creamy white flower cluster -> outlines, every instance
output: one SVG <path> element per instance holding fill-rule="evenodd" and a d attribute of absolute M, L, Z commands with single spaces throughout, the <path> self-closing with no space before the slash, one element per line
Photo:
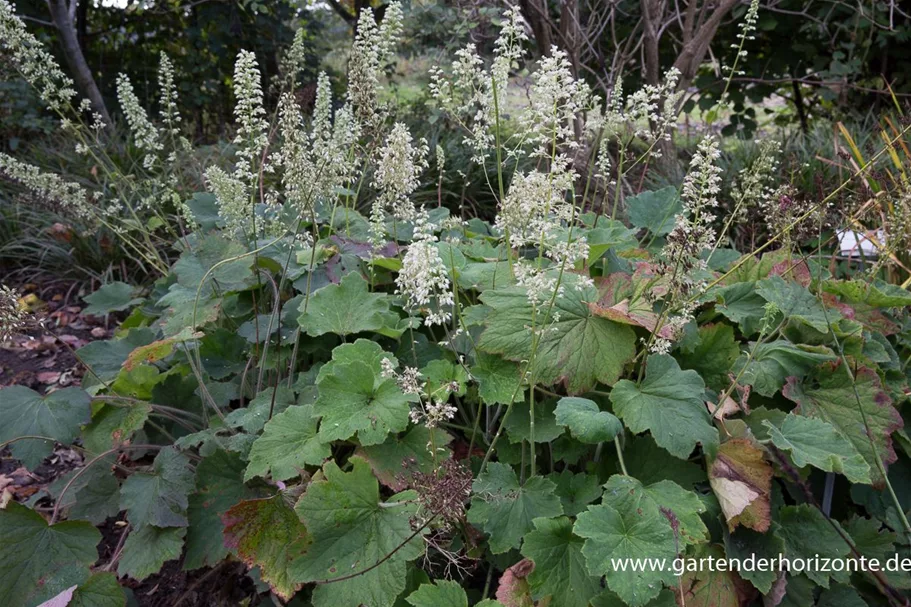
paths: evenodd
<path fill-rule="evenodd" d="M 260 71 L 254 53 L 242 49 L 238 55 L 234 71 L 234 92 L 236 99 L 234 114 L 239 128 L 233 141 L 237 149 L 234 173 L 230 174 L 215 165 L 206 169 L 206 177 L 210 188 L 216 197 L 220 212 L 229 230 L 240 231 L 246 235 L 254 212 L 253 199 L 259 178 L 257 167 L 268 141 Z"/>
<path fill-rule="evenodd" d="M 738 219 L 745 219 L 747 210 L 767 203 L 775 198 L 776 189 L 774 185 L 778 173 L 781 145 L 777 140 L 769 138 L 758 142 L 759 154 L 750 166 L 740 170 L 731 187 L 731 193 L 736 205 L 734 212 Z"/>
<path fill-rule="evenodd" d="M 704 285 L 699 275 L 706 269 L 706 263 L 701 257 L 703 250 L 714 248 L 716 235 L 712 224 L 715 218 L 714 210 L 718 205 L 717 195 L 720 191 L 722 169 L 716 164 L 720 154 L 717 140 L 712 136 L 707 136 L 698 144 L 682 188 L 683 210 L 676 218 L 675 226 L 668 236 L 659 261 L 659 274 L 666 280 L 668 296 L 665 306 L 670 310 L 665 324 L 657 329 L 665 337 L 654 335 L 650 348 L 653 353 L 666 353 L 670 350 L 673 340 L 680 336 L 684 327 L 691 319 L 696 306 L 690 299 L 692 293 Z"/>
<path fill-rule="evenodd" d="M 256 165 L 268 142 L 267 137 L 268 122 L 265 118 L 266 111 L 263 106 L 263 95 L 260 70 L 254 53 L 241 49 L 236 60 L 234 72 L 234 92 L 236 99 L 234 113 L 239 128 L 233 141 L 238 148 L 236 154 L 238 161 L 236 162 L 235 175 L 244 181 L 253 182 L 257 181 Z"/>
<path fill-rule="evenodd" d="M 424 324 L 428 326 L 446 324 L 452 317 L 451 309 L 455 302 L 446 266 L 435 243 L 436 239 L 426 209 L 422 206 L 416 215 L 414 226 L 414 240 L 408 247 L 402 262 L 402 267 L 396 278 L 397 294 L 404 296 L 406 308 L 412 311 L 420 311 L 424 313 Z"/>
<path fill-rule="evenodd" d="M 731 48 L 737 50 L 737 59 L 741 60 L 747 57 L 748 53 L 744 48 L 744 42 L 755 39 L 753 32 L 755 32 L 758 20 L 759 0 L 751 0 L 750 4 L 742 22 L 740 30 L 737 35 L 738 43 L 731 45 Z M 743 70 L 738 70 L 734 71 L 733 65 L 729 72 L 731 76 L 744 74 Z"/>
<path fill-rule="evenodd" d="M 689 170 L 683 184 L 681 197 L 683 201 L 684 214 L 678 215 L 676 224 L 695 241 L 695 245 L 701 249 L 711 248 L 714 244 L 715 233 L 712 224 L 715 219 L 714 210 L 718 205 L 717 195 L 721 192 L 722 174 L 723 170 L 716 164 L 721 155 L 717 140 L 711 136 L 707 136 L 698 144 L 696 152 L 691 160 Z"/>
<path fill-rule="evenodd" d="M 166 133 L 170 137 L 175 138 L 179 136 L 181 119 L 178 108 L 178 97 L 173 64 L 167 55 L 163 51 L 160 55 L 158 79 L 159 85 L 159 111 L 161 119 L 164 124 Z M 189 147 L 189 142 L 182 140 L 183 147 Z"/>
<path fill-rule="evenodd" d="M 307 58 L 307 49 L 308 45 L 306 28 L 301 27 L 296 31 L 291 45 L 288 50 L 282 58 L 281 65 L 281 71 L 285 81 L 292 91 L 295 87 L 298 75 L 306 68 Z"/>
<path fill-rule="evenodd" d="M 611 174 L 611 148 L 615 145 L 621 156 L 625 155 L 634 139 L 639 139 L 648 146 L 647 154 L 653 158 L 661 158 L 661 149 L 657 144 L 662 141 L 670 141 L 677 122 L 680 101 L 683 91 L 676 91 L 681 73 L 672 66 L 658 85 L 645 85 L 637 91 L 625 97 L 621 80 L 617 81 L 601 112 L 588 112 L 585 127 L 586 133 L 600 142 L 594 163 L 596 171 L 595 176 L 602 181 L 605 188 L 616 184 Z"/>
<path fill-rule="evenodd" d="M 137 148 L 147 152 L 143 160 L 143 165 L 147 170 L 152 168 L 158 159 L 156 152 L 160 151 L 163 147 L 159 137 L 158 129 L 151 123 L 145 110 L 141 105 L 126 74 L 120 73 L 116 81 L 118 99 L 125 116 Z"/>
<path fill-rule="evenodd" d="M 326 73 L 321 73 L 318 79 L 315 108 L 310 131 L 306 129 L 298 103 L 292 94 L 286 93 L 280 101 L 279 110 L 282 145 L 274 160 L 283 167 L 282 180 L 285 192 L 286 203 L 292 206 L 300 217 L 309 218 L 316 203 L 329 200 L 348 182 L 353 179 L 357 166 L 357 158 L 352 149 L 358 137 L 358 129 L 347 104 L 337 112 L 333 123 L 331 112 L 332 103 L 330 82 Z"/>
<path fill-rule="evenodd" d="M 390 132 L 383 147 L 378 151 L 373 181 L 373 185 L 378 191 L 378 195 L 372 206 L 371 215 L 371 230 L 374 241 L 380 244 L 384 231 L 384 220 L 387 210 L 397 220 L 406 222 L 415 219 L 415 207 L 409 196 L 419 187 L 421 174 L 427 167 L 428 146 L 426 140 L 422 139 L 415 143 L 406 125 L 397 122 Z"/>
<path fill-rule="evenodd" d="M 180 135 L 180 117 L 177 106 L 178 97 L 175 83 L 173 66 L 166 54 L 162 53 L 160 57 L 158 78 L 160 111 L 158 115 L 165 127 L 161 130 L 153 124 L 135 93 L 129 77 L 122 73 L 117 76 L 117 96 L 135 145 L 140 150 L 145 152 L 142 165 L 150 174 L 136 181 L 131 188 L 139 202 L 138 207 L 148 209 L 172 206 L 179 210 L 186 221 L 192 223 L 192 214 L 183 199 L 178 193 L 178 172 L 168 166 L 178 162 L 178 152 L 188 153 L 192 151 L 189 141 Z M 162 158 L 166 139 L 171 144 L 166 157 Z"/>
<path fill-rule="evenodd" d="M 572 220 L 574 212 L 572 203 L 567 201 L 567 193 L 571 191 L 576 174 L 569 169 L 569 159 L 564 155 L 557 155 L 549 172 L 533 170 L 525 174 L 519 173 L 515 175 L 505 197 L 500 203 L 494 226 L 507 236 L 509 245 L 514 248 L 539 245 L 546 247 L 551 244 L 561 227 Z"/>
<path fill-rule="evenodd" d="M 401 373 L 396 372 L 394 363 L 388 358 L 382 358 L 381 363 L 381 373 L 382 377 L 395 380 L 400 389 L 407 394 L 413 394 L 419 397 L 418 403 L 411 408 L 410 415 L 411 421 L 416 424 L 422 424 L 428 428 L 435 428 L 441 423 L 452 419 L 457 412 L 457 408 L 448 403 L 449 394 L 458 390 L 459 386 L 456 381 L 443 386 L 433 394 L 426 393 L 425 384 L 419 370 L 414 367 L 405 367 Z"/>
<path fill-rule="evenodd" d="M 54 59 L 34 36 L 28 32 L 24 23 L 15 13 L 13 6 L 8 0 L 0 0 L 0 47 L 11 60 L 12 65 L 36 91 L 49 110 L 62 112 L 72 103 L 76 93 L 71 79 L 63 73 Z"/>
<path fill-rule="evenodd" d="M 56 210 L 84 220 L 92 218 L 94 214 L 87 192 L 79 184 L 62 179 L 59 175 L 43 172 L 36 166 L 22 162 L 4 153 L 0 153 L 0 174 L 18 183 L 38 197 L 41 201 L 49 204 Z"/>
<path fill-rule="evenodd" d="M 495 219 L 495 227 L 503 233 L 511 248 L 535 247 L 555 263 L 558 268 L 572 267 L 576 262 L 587 257 L 589 248 L 585 237 L 570 239 L 571 227 L 575 219 L 575 210 L 571 194 L 574 180 L 577 176 L 569 167 L 569 159 L 561 154 L 554 158 L 550 172 L 546 173 L 537 170 L 515 175 L 508 191 L 498 208 L 498 213 Z M 525 262 L 514 264 L 514 271 L 518 284 L 527 289 L 529 300 L 535 305 L 551 300 L 559 280 L 538 265 Z M 557 295 L 562 295 L 562 286 Z"/>
<path fill-rule="evenodd" d="M 385 106 L 379 98 L 380 88 L 380 78 L 383 68 L 390 60 L 403 28 L 403 12 L 399 2 L 392 2 L 387 8 L 381 24 L 376 23 L 372 9 L 362 10 L 357 26 L 357 32 L 348 66 L 348 99 L 355 117 L 363 130 L 368 131 L 376 129 L 385 118 Z"/>
<path fill-rule="evenodd" d="M 430 94 L 443 109 L 468 132 L 464 142 L 473 149 L 475 162 L 483 163 L 495 140 L 494 129 L 498 100 L 503 99 L 505 95 L 509 72 L 525 56 L 521 45 L 527 40 L 519 8 L 510 8 L 504 16 L 504 22 L 495 45 L 494 58 L 489 70 L 485 69 L 485 65 L 473 43 L 456 52 L 456 58 L 451 64 L 448 74 L 438 67 L 431 68 Z"/>
<path fill-rule="evenodd" d="M 526 142 L 532 148 L 532 155 L 548 158 L 553 156 L 558 146 L 572 148 L 578 147 L 578 142 L 575 135 L 576 123 L 582 113 L 594 109 L 595 98 L 586 82 L 573 78 L 570 63 L 565 52 L 553 47 L 549 55 L 542 59 L 538 69 L 534 75 L 532 85 L 528 95 L 529 105 L 520 115 L 518 122 Z"/>

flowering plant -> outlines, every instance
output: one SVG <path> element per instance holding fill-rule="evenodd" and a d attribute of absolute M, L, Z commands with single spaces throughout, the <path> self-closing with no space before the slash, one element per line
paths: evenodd
<path fill-rule="evenodd" d="M 0 445 L 33 470 L 60 444 L 73 446 L 85 459 L 72 475 L 23 504 L 7 500 L 0 512 L 0 604 L 16 606 L 59 601 L 126 603 L 118 578 L 144 580 L 175 559 L 188 572 L 240 559 L 256 582 L 249 594 L 323 607 L 415 605 L 640 605 L 804 601 L 817 594 L 822 605 L 870 598 L 899 605 L 908 579 L 875 571 L 707 571 L 691 565 L 709 558 L 903 556 L 911 545 L 905 488 L 895 486 L 911 466 L 901 410 L 907 407 L 911 293 L 884 281 L 847 279 L 826 263 L 818 230 L 816 251 L 802 247 L 796 232 L 829 201 L 769 217 L 771 237 L 756 251 L 742 254 L 731 247 L 732 220 L 718 216 L 723 197 L 719 141 L 708 135 L 698 146 L 681 187 L 641 193 L 621 205 L 619 185 L 632 167 L 648 162 L 675 120 L 672 85 L 600 102 L 555 50 L 532 71 L 528 102 L 514 119 L 522 127 L 506 138 L 500 104 L 514 64 L 522 58 L 524 31 L 517 12 L 509 11 L 490 66 L 468 46 L 448 70 L 434 70 L 432 93 L 480 164 L 495 163 L 497 215 L 490 223 L 413 202 L 428 168 L 429 145 L 396 121 L 382 91 L 382 69 L 402 28 L 400 8 L 393 3 L 380 26 L 364 10 L 350 62 L 350 91 L 334 113 L 328 77 L 321 76 L 309 125 L 291 95 L 281 96 L 274 138 L 266 118 L 256 57 L 240 53 L 236 70 L 237 149 L 233 171 L 215 165 L 206 171 L 208 192 L 181 210 L 191 231 L 175 241 L 179 256 L 136 306 L 131 289 L 113 282 L 90 298 L 94 314 L 133 308 L 113 339 L 91 343 L 75 352 L 87 370 L 82 385 L 43 395 L 21 386 L 0 389 Z M 770 143 L 730 191 L 736 214 L 775 206 L 777 147 Z M 174 132 L 154 128 L 121 77 L 121 97 L 146 169 L 161 162 L 162 141 Z M 71 186 L 0 157 L 0 168 L 50 195 L 71 196 Z M 28 322 L 12 290 L 0 290 L 0 338 Z M 111 517 L 122 522 L 122 535 L 107 561 L 98 563 L 99 526 Z M 163 59 L 163 106 L 171 108 L 173 80 Z M 620 560 L 653 559 L 645 569 L 621 568 Z M 832 509 L 835 484 L 851 497 Z M 533 158 L 535 167 L 510 171 L 519 158 Z"/>

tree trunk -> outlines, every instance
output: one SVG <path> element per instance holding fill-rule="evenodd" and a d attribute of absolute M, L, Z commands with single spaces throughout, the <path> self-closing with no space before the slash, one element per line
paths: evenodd
<path fill-rule="evenodd" d="M 54 23 L 59 32 L 66 61 L 73 75 L 76 86 L 89 101 L 93 110 L 101 116 L 107 127 L 111 127 L 112 122 L 102 96 L 86 61 L 79 43 L 74 20 L 75 10 L 72 15 L 65 0 L 46 0 Z"/>
<path fill-rule="evenodd" d="M 81 49 L 85 52 L 87 45 L 88 17 L 88 12 L 90 0 L 78 0 L 75 23 L 77 34 L 77 39 Z"/>
<path fill-rule="evenodd" d="M 645 81 L 653 86 L 659 85 L 660 71 L 659 44 L 658 30 L 663 19 L 663 11 L 661 11 L 660 0 L 641 0 L 641 6 L 643 30 L 644 72 Z"/>
<path fill-rule="evenodd" d="M 689 87 L 706 55 L 717 30 L 723 20 L 740 0 L 721 0 L 708 17 L 698 28 L 684 45 L 674 64 L 681 74 L 678 89 L 683 90 Z"/>
<path fill-rule="evenodd" d="M 520 0 L 519 4 L 522 14 L 528 22 L 532 30 L 539 53 L 543 56 L 549 55 L 553 42 L 551 27 L 547 14 L 547 7 L 546 3 L 539 0 Z"/>

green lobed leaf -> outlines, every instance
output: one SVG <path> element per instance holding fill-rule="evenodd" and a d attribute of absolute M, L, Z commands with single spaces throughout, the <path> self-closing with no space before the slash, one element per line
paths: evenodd
<path fill-rule="evenodd" d="M 235 332 L 222 328 L 217 328 L 213 331 L 208 332 L 199 342 L 198 353 L 204 370 L 210 377 L 216 380 L 222 380 L 236 373 L 242 373 L 246 363 L 246 340 L 239 336 Z"/>
<path fill-rule="evenodd" d="M 868 607 L 868 604 L 860 595 L 855 588 L 842 584 L 834 584 L 832 587 L 822 592 L 817 603 L 817 607 Z"/>
<path fill-rule="evenodd" d="M 435 470 L 439 464 L 451 457 L 451 451 L 448 446 L 453 440 L 452 436 L 440 428 L 429 429 L 423 425 L 415 425 L 401 437 L 392 437 L 381 444 L 364 447 L 357 450 L 357 454 L 365 459 L 370 465 L 380 482 L 396 491 L 402 491 L 408 486 L 412 474 L 416 472 L 428 474 Z M 432 449 L 436 449 L 435 456 Z"/>
<path fill-rule="evenodd" d="M 478 383 L 480 396 L 483 402 L 488 405 L 502 404 L 507 405 L 522 398 L 523 394 L 521 387 L 521 372 L 518 364 L 496 355 L 481 352 L 477 352 L 476 364 L 471 367 L 471 373 Z"/>
<path fill-rule="evenodd" d="M 80 521 L 67 521 L 49 525 L 40 514 L 13 501 L 0 510 L 0 604 L 15 607 L 26 605 L 36 605 L 75 584 L 81 583 L 89 576 L 89 568 L 98 558 L 97 545 L 101 540 L 101 533 L 89 523 Z"/>
<path fill-rule="evenodd" d="M 769 303 L 774 304 L 786 319 L 795 319 L 806 324 L 823 333 L 828 332 L 830 322 L 834 323 L 841 318 L 841 314 L 834 310 L 825 311 L 818 299 L 803 286 L 796 282 L 784 280 L 781 276 L 774 275 L 760 281 L 756 285 L 756 292 Z"/>
<path fill-rule="evenodd" d="M 149 525 L 155 525 L 161 527 L 184 527 L 188 525 L 186 514 L 189 493 L 195 489 L 194 477 L 187 457 L 172 447 L 168 447 L 161 450 L 154 461 L 150 472 L 134 472 L 124 482 L 121 488 L 120 508 L 127 511 L 127 518 L 136 530 Z"/>
<path fill-rule="evenodd" d="M 228 509 L 222 517 L 224 525 L 224 541 L 227 547 L 235 551 L 241 560 L 249 567 L 259 567 L 262 578 L 279 597 L 289 600 L 303 585 L 292 578 L 291 571 L 292 563 L 306 553 L 312 541 L 308 530 L 285 500 L 284 496 L 280 494 L 270 498 L 245 500 Z"/>
<path fill-rule="evenodd" d="M 657 444 L 678 458 L 687 459 L 697 444 L 709 447 L 718 445 L 718 432 L 712 425 L 703 400 L 705 388 L 703 381 L 694 370 L 682 371 L 674 359 L 666 355 L 649 355 L 645 377 L 639 385 L 629 380 L 620 380 L 614 387 L 610 395 L 615 413 L 631 431 L 637 434 L 648 430 Z"/>
<path fill-rule="evenodd" d="M 93 293 L 84 297 L 84 301 L 89 304 L 82 313 L 99 316 L 113 312 L 127 310 L 144 301 L 144 299 L 135 297 L 136 287 L 122 282 L 116 281 L 104 285 Z"/>
<path fill-rule="evenodd" d="M 123 364 L 134 349 L 147 345 L 155 341 L 157 337 L 156 332 L 148 328 L 137 328 L 129 330 L 125 335 L 116 339 L 93 341 L 78 349 L 76 353 L 79 358 L 92 372 L 86 374 L 84 380 L 97 385 L 98 379 L 105 382 L 113 381 L 119 373 Z"/>
<path fill-rule="evenodd" d="M 232 410 L 225 418 L 225 424 L 231 427 L 241 428 L 250 433 L 257 433 L 263 430 L 266 423 L 270 418 L 270 411 L 273 417 L 282 412 L 296 402 L 294 392 L 286 386 L 278 386 L 277 389 L 266 388 L 259 393 L 243 408 Z"/>
<path fill-rule="evenodd" d="M 701 467 L 689 461 L 682 460 L 671 455 L 664 449 L 658 446 L 650 435 L 642 435 L 625 442 L 624 451 L 624 458 L 629 475 L 639 480 L 644 484 L 649 484 L 662 480 L 671 480 L 688 489 L 695 484 L 708 480 Z M 616 473 L 621 473 L 620 467 L 616 461 L 612 461 L 612 470 Z"/>
<path fill-rule="evenodd" d="M 535 407 L 535 443 L 545 443 L 553 441 L 565 432 L 564 428 L 556 423 L 554 414 L 556 403 L 551 399 L 537 401 Z M 503 422 L 511 443 L 518 443 L 523 441 L 530 442 L 530 426 L 531 414 L 530 405 L 523 403 L 514 405 L 512 414 Z"/>
<path fill-rule="evenodd" d="M 313 414 L 313 407 L 309 405 L 292 405 L 266 423 L 262 435 L 253 443 L 249 456 L 249 464 L 243 478 L 247 481 L 257 476 L 265 477 L 271 473 L 271 478 L 276 481 L 282 481 L 298 476 L 306 465 L 320 465 L 332 455 L 330 445 L 321 441 L 317 435 L 318 420 Z"/>
<path fill-rule="evenodd" d="M 402 392 L 393 378 L 385 378 L 361 361 L 335 365 L 328 374 L 322 376 L 318 382 L 319 396 L 313 407 L 313 413 L 321 417 L 319 436 L 325 442 L 348 439 L 356 434 L 361 444 L 367 446 L 382 443 L 390 432 L 403 431 L 409 423 L 410 402 L 417 397 Z"/>
<path fill-rule="evenodd" d="M 676 557 L 677 544 L 670 524 L 652 500 L 641 500 L 638 507 L 633 507 L 631 500 L 620 503 L 622 510 L 606 504 L 591 506 L 577 517 L 573 532 L 585 539 L 582 550 L 589 571 L 592 575 L 605 576 L 608 588 L 615 593 L 626 603 L 632 607 L 640 607 L 659 595 L 663 583 L 672 586 L 677 582 L 672 571 L 646 567 L 640 571 L 624 570 L 614 563 L 614 559 L 658 558 L 669 562 Z"/>
<path fill-rule="evenodd" d="M 378 375 L 382 373 L 382 359 L 388 359 L 394 367 L 398 367 L 398 361 L 393 355 L 385 351 L 377 342 L 361 338 L 352 343 L 346 343 L 333 348 L 331 360 L 319 368 L 316 378 L 317 383 L 334 370 L 337 366 L 357 361 L 365 363 Z"/>
<path fill-rule="evenodd" d="M 173 272 L 177 277 L 179 285 L 193 291 L 194 297 L 197 289 L 201 288 L 201 294 L 206 295 L 215 292 L 216 284 L 219 291 L 225 293 L 244 289 L 253 282 L 252 266 L 254 258 L 243 244 L 221 235 L 208 234 L 198 240 L 192 250 L 187 249 L 173 266 Z"/>
<path fill-rule="evenodd" d="M 125 607 L 127 603 L 126 594 L 118 582 L 116 574 L 108 572 L 93 573 L 86 581 L 77 587 L 67 607 Z"/>
<path fill-rule="evenodd" d="M 29 439 L 18 440 L 9 446 L 14 457 L 19 460 L 28 468 L 33 470 L 53 451 L 54 441 L 69 445 L 79 435 L 80 425 L 90 422 L 90 396 L 83 390 L 75 387 L 65 388 L 43 396 L 24 386 L 17 385 L 0 389 L 0 443 L 27 436 L 43 436 L 53 440 Z"/>
<path fill-rule="evenodd" d="M 777 559 L 785 550 L 784 542 L 776 532 L 778 526 L 773 523 L 771 530 L 765 533 L 761 533 L 745 527 L 740 527 L 731 533 L 725 525 L 722 529 L 724 537 L 725 554 L 732 559 L 736 558 L 744 560 L 753 559 Z M 778 572 L 769 568 L 745 567 L 739 571 L 740 576 L 752 583 L 763 595 L 768 594 L 778 577 Z"/>
<path fill-rule="evenodd" d="M 589 245 L 587 264 L 591 266 L 609 250 L 621 250 L 638 246 L 638 242 L 635 237 L 636 231 L 628 228 L 620 221 L 602 218 L 602 222 L 595 228 L 588 230 L 586 234 L 586 239 Z"/>
<path fill-rule="evenodd" d="M 838 433 L 832 425 L 822 420 L 796 415 L 789 413 L 778 428 L 768 421 L 762 422 L 768 429 L 771 442 L 780 449 L 789 451 L 794 462 L 799 467 L 812 465 L 822 470 L 844 474 L 853 483 L 871 484 L 871 469 L 851 442 Z"/>
<path fill-rule="evenodd" d="M 690 607 L 739 607 L 743 603 L 739 586 L 740 581 L 736 573 L 727 569 L 700 567 L 694 569 L 690 567 L 680 579 L 680 584 L 674 590 L 679 599 L 679 604 L 686 605 Z M 705 558 L 724 559 L 725 554 L 720 547 L 713 545 L 700 548 L 692 558 L 684 561 L 684 567 Z"/>
<path fill-rule="evenodd" d="M 888 395 L 882 388 L 879 376 L 871 369 L 862 366 L 854 370 L 854 382 L 840 361 L 819 365 L 807 379 L 789 378 L 783 392 L 784 396 L 798 404 L 796 412 L 808 417 L 820 419 L 832 425 L 839 433 L 849 440 L 869 465 L 874 486 L 879 486 L 885 483 L 876 461 L 878 457 L 885 466 L 897 460 L 897 456 L 892 445 L 892 433 L 903 427 L 903 421 Z"/>
<path fill-rule="evenodd" d="M 635 227 L 647 229 L 656 236 L 663 236 L 669 233 L 673 228 L 676 216 L 683 212 L 682 202 L 676 187 L 669 186 L 655 191 L 645 191 L 626 200 L 630 221 Z"/>
<path fill-rule="evenodd" d="M 721 391 L 727 388 L 731 382 L 728 375 L 740 354 L 740 348 L 734 336 L 734 330 L 731 326 L 721 323 L 700 326 L 698 330 L 699 341 L 690 351 L 679 352 L 675 355 L 682 368 L 695 370 L 703 379 L 707 386 L 717 391 Z"/>
<path fill-rule="evenodd" d="M 466 593 L 457 582 L 448 580 L 438 580 L 431 584 L 423 584 L 406 598 L 407 602 L 414 607 L 468 607 L 468 599 Z"/>
<path fill-rule="evenodd" d="M 524 289 L 514 288 L 486 291 L 480 298 L 493 309 L 488 318 L 486 328 L 480 339 L 479 346 L 484 351 L 500 354 L 509 360 L 526 361 L 531 359 L 533 342 L 530 327 L 534 325 L 539 328 L 545 326 L 549 329 L 541 333 L 531 372 L 537 383 L 547 385 L 563 383 L 571 395 L 591 390 L 598 382 L 611 385 L 620 377 L 624 366 L 635 354 L 636 335 L 630 327 L 593 315 L 587 303 L 597 300 L 597 290 L 593 287 L 578 289 L 573 285 L 567 285 L 563 296 L 557 298 L 549 318 L 545 318 L 544 310 L 536 315 Z"/>
<path fill-rule="evenodd" d="M 552 604 L 568 607 L 588 607 L 590 599 L 600 591 L 600 578 L 589 573 L 582 552 L 584 540 L 573 533 L 573 522 L 567 517 L 563 516 L 554 519 L 538 518 L 533 520 L 535 529 L 526 535 L 521 551 L 523 556 L 535 562 L 534 571 L 527 577 L 533 597 L 537 600 L 550 595 Z"/>
<path fill-rule="evenodd" d="M 594 597 L 591 603 L 592 607 L 627 607 L 627 603 L 620 598 L 617 594 L 609 590 L 603 590 L 601 593 Z M 670 590 L 665 588 L 661 590 L 657 596 L 646 604 L 646 607 L 679 607 L 674 593 Z"/>
<path fill-rule="evenodd" d="M 490 537 L 489 543 L 492 553 L 499 554 L 520 546 L 522 537 L 533 528 L 532 520 L 539 517 L 550 518 L 560 516 L 563 512 L 561 501 L 554 493 L 556 486 L 551 481 L 539 476 L 534 476 L 521 486 L 512 467 L 501 463 L 495 462 L 488 464 L 487 470 L 478 475 L 472 486 L 473 495 L 468 513 L 468 522 L 480 525 Z"/>
<path fill-rule="evenodd" d="M 109 516 L 114 516 L 120 511 L 119 502 L 120 483 L 111 471 L 116 457 L 112 455 L 87 467 L 80 468 L 58 478 L 48 488 L 48 492 L 57 503 L 58 507 L 66 511 L 68 518 L 86 520 L 100 526 Z M 67 492 L 61 497 L 61 493 L 68 484 Z"/>
<path fill-rule="evenodd" d="M 84 447 L 91 453 L 100 454 L 122 444 L 132 438 L 133 434 L 143 428 L 152 410 L 150 403 L 143 401 L 133 401 L 124 406 L 116 406 L 107 402 L 94 412 L 91 423 L 83 428 L 82 435 Z"/>
<path fill-rule="evenodd" d="M 597 404 L 591 400 L 577 397 L 564 397 L 559 400 L 555 411 L 556 424 L 568 427 L 574 438 L 586 444 L 596 444 L 602 442 L 612 441 L 623 429 L 621 422 L 617 417 L 606 411 L 601 411 Z"/>
<path fill-rule="evenodd" d="M 687 544 L 699 544 L 707 542 L 709 537 L 708 531 L 700 515 L 706 511 L 705 505 L 696 493 L 684 489 L 670 480 L 663 480 L 646 486 L 636 479 L 622 475 L 613 475 L 605 485 L 601 503 L 615 507 L 620 512 L 635 508 L 639 508 L 643 502 L 656 506 L 668 522 L 673 518 L 676 522 L 681 547 Z"/>
<path fill-rule="evenodd" d="M 762 320 L 765 314 L 764 308 L 766 301 L 756 291 L 756 282 L 739 282 L 714 291 L 716 299 L 715 309 L 728 319 L 738 324 L 744 335 L 748 337 L 756 333 L 760 330 Z"/>
<path fill-rule="evenodd" d="M 390 300 L 389 295 L 368 292 L 368 284 L 358 272 L 348 273 L 338 284 L 327 285 L 310 296 L 309 301 L 301 304 L 300 326 L 310 337 L 331 333 L 344 336 L 365 331 L 378 331 L 385 326 L 385 315 L 389 312 Z"/>
<path fill-rule="evenodd" d="M 833 526 L 840 527 L 837 522 L 831 519 L 827 520 L 820 510 L 808 504 L 794 506 L 785 506 L 780 509 L 778 515 L 779 528 L 777 532 L 784 542 L 786 554 L 792 559 L 800 558 L 812 559 L 818 556 L 823 558 L 838 559 L 847 557 L 851 552 L 850 547 Z M 831 569 L 827 571 L 819 571 L 814 568 L 807 568 L 804 574 L 816 583 L 828 588 L 830 579 L 847 583 L 850 577 L 849 573 L 845 571 L 838 572 Z"/>
<path fill-rule="evenodd" d="M 854 304 L 860 303 L 879 308 L 902 307 L 911 305 L 911 292 L 899 286 L 879 281 L 870 282 L 863 280 L 837 281 L 831 280 L 823 283 L 823 289 L 827 292 L 840 296 L 844 301 Z"/>
<path fill-rule="evenodd" d="M 117 571 L 120 576 L 129 576 L 140 581 L 160 571 L 165 562 L 180 558 L 183 548 L 186 529 L 182 527 L 159 527 L 151 525 L 143 525 L 133 530 L 127 538 L 118 565 Z"/>
<path fill-rule="evenodd" d="M 415 492 L 403 492 L 381 504 L 379 485 L 367 462 L 356 455 L 349 460 L 353 465 L 351 472 L 344 472 L 332 461 L 323 467 L 323 478 L 312 481 L 294 508 L 313 537 L 313 542 L 306 552 L 292 562 L 290 570 L 292 580 L 302 583 L 330 580 L 363 571 L 362 575 L 327 585 L 317 585 L 312 600 L 315 607 L 346 607 L 362 604 L 378 607 L 389 607 L 404 588 L 407 562 L 420 556 L 424 550 L 423 540 L 411 528 L 411 517 L 416 513 Z"/>
<path fill-rule="evenodd" d="M 744 353 L 734 366 L 734 374 L 740 374 L 740 383 L 752 386 L 761 395 L 771 397 L 783 387 L 788 377 L 801 377 L 815 366 L 823 362 L 836 360 L 834 353 L 826 346 L 795 345 L 784 339 L 749 345 L 753 354 L 752 361 Z"/>
<path fill-rule="evenodd" d="M 581 473 L 573 474 L 569 469 L 565 469 L 560 473 L 551 473 L 546 477 L 556 484 L 556 493 L 560 497 L 563 508 L 563 513 L 568 516 L 575 516 L 586 509 L 587 505 L 599 499 L 602 493 L 602 487 L 597 476 L 593 474 Z"/>

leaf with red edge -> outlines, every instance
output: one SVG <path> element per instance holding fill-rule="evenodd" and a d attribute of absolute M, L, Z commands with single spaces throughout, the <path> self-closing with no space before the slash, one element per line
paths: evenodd
<path fill-rule="evenodd" d="M 839 360 L 820 365 L 805 379 L 789 378 L 783 390 L 783 395 L 797 404 L 796 413 L 826 421 L 850 441 L 869 465 L 874 486 L 883 487 L 884 480 L 876 460 L 881 460 L 884 466 L 896 461 L 897 457 L 893 447 L 892 433 L 904 426 L 901 416 L 892 404 L 891 398 L 883 389 L 878 374 L 872 369 L 863 366 L 854 370 L 854 385 L 852 386 L 851 375 Z"/>
<path fill-rule="evenodd" d="M 765 533 L 771 524 L 770 500 L 772 468 L 763 458 L 763 452 L 745 439 L 732 439 L 721 445 L 715 458 L 710 464 L 709 473 L 710 484 L 720 504 L 731 532 L 740 525 Z"/>
<path fill-rule="evenodd" d="M 270 498 L 243 501 L 226 511 L 223 516 L 225 545 L 230 549 L 234 549 L 248 567 L 260 566 L 262 580 L 269 584 L 275 594 L 288 601 L 304 584 L 292 582 L 289 576 L 289 564 L 308 550 L 312 538 L 291 507 L 286 504 L 281 494 Z"/>

